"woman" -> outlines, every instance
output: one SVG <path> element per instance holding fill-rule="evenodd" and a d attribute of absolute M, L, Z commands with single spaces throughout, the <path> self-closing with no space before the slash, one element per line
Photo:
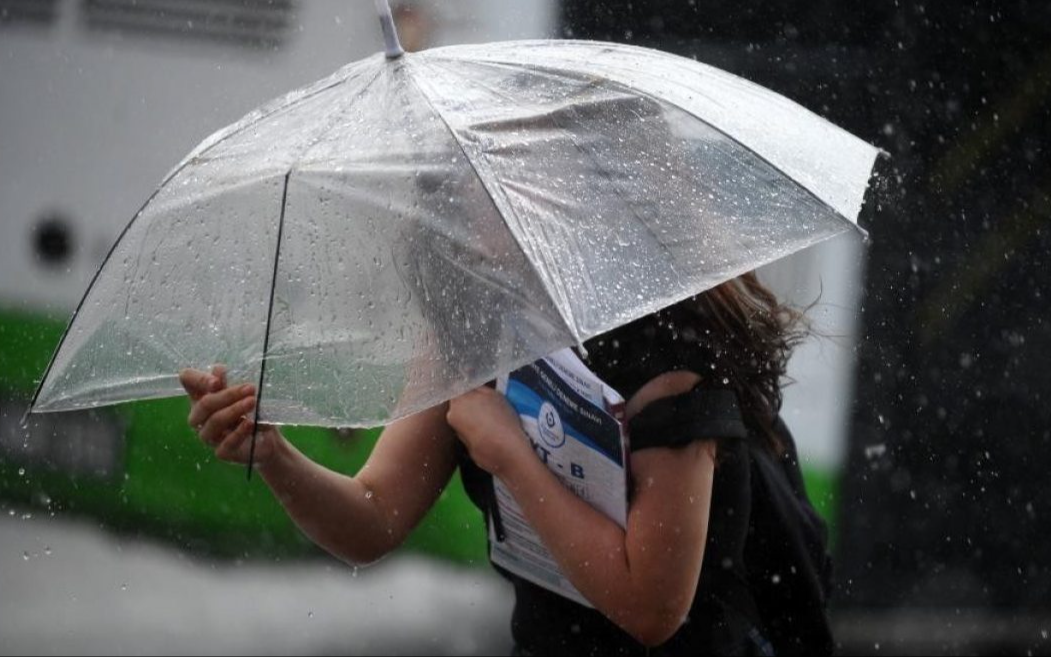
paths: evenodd
<path fill-rule="evenodd" d="M 392 424 L 384 432 L 368 462 L 354 478 L 334 473 L 306 459 L 272 427 L 263 427 L 256 455 L 261 475 L 302 530 L 333 555 L 356 564 L 373 562 L 399 546 L 436 500 L 458 466 L 471 498 L 487 513 L 491 498 L 490 475 L 502 479 L 571 582 L 596 608 L 592 611 L 504 572 L 517 590 L 512 630 L 521 654 L 754 654 L 831 653 L 832 646 L 824 611 L 829 567 L 823 526 L 806 499 L 792 439 L 778 415 L 787 358 L 801 336 L 799 315 L 782 306 L 752 273 L 587 342 L 587 365 L 625 396 L 632 444 L 632 485 L 627 528 L 623 529 L 565 489 L 523 440 L 520 420 L 500 394 L 486 387 Z M 222 460 L 247 461 L 255 387 L 227 387 L 221 367 L 209 373 L 187 370 L 180 377 L 194 404 L 188 420 Z"/>

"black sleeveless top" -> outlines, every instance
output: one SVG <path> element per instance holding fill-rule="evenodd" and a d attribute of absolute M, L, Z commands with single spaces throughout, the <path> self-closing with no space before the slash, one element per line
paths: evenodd
<path fill-rule="evenodd" d="M 512 619 L 512 635 L 522 654 L 597 655 L 660 655 L 715 654 L 723 655 L 832 654 L 833 643 L 826 615 L 826 592 L 830 590 L 831 565 L 826 550 L 826 528 L 806 497 L 794 441 L 785 424 L 778 418 L 775 429 L 785 448 L 782 456 L 775 455 L 744 421 L 734 391 L 702 385 L 687 394 L 651 403 L 629 425 L 632 451 L 656 447 L 674 448 L 696 440 L 718 440 L 719 454 L 714 480 L 707 543 L 697 592 L 686 623 L 666 644 L 648 650 L 597 611 L 589 609 L 497 568 L 515 586 L 516 602 Z M 585 362 L 627 399 L 660 372 L 683 369 L 665 359 L 619 361 L 589 344 Z M 463 483 L 471 499 L 491 523 L 492 477 L 473 463 L 459 442 L 458 459 Z"/>

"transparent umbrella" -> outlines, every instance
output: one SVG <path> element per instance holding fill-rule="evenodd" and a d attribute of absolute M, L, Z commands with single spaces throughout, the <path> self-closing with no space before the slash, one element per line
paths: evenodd
<path fill-rule="evenodd" d="M 559 348 L 575 344 L 856 226 L 877 150 L 779 95 L 702 63 L 647 49 L 595 42 L 531 41 L 449 47 L 402 54 L 384 0 L 379 0 L 388 51 L 349 65 L 323 80 L 271 102 L 206 140 L 172 171 L 123 232 L 87 291 L 39 387 L 32 411 L 60 411 L 183 394 L 176 375 L 181 368 L 227 363 L 231 380 L 258 381 L 260 422 L 333 426 L 376 426 L 432 406 Z"/>

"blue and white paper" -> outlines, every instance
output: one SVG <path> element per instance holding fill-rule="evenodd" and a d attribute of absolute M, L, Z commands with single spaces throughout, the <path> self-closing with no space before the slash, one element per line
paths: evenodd
<path fill-rule="evenodd" d="M 625 401 L 585 366 L 570 349 L 565 349 L 498 379 L 497 387 L 506 396 L 521 418 L 525 434 L 537 455 L 567 488 L 620 525 L 626 527 L 628 499 L 627 440 L 623 423 L 618 418 Z M 509 490 L 498 479 L 494 481 L 495 496 L 504 533 L 504 540 L 498 540 L 494 527 L 490 529 L 491 558 L 495 564 L 517 575 L 586 606 L 591 606 L 563 574 L 557 563 L 526 519 Z"/>

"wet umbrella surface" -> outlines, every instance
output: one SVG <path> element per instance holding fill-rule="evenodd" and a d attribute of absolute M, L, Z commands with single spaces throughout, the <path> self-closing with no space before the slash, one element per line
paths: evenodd
<path fill-rule="evenodd" d="M 231 380 L 260 381 L 259 419 L 269 423 L 372 427 L 432 406 L 554 350 L 575 344 L 832 236 L 854 229 L 877 150 L 777 94 L 712 67 L 652 50 L 597 42 L 527 41 L 380 55 L 348 65 L 327 79 L 268 104 L 208 139 L 175 168 L 122 234 L 83 300 L 37 394 L 34 411 L 58 411 L 183 394 L 175 373 L 182 368 L 227 362 Z"/>

